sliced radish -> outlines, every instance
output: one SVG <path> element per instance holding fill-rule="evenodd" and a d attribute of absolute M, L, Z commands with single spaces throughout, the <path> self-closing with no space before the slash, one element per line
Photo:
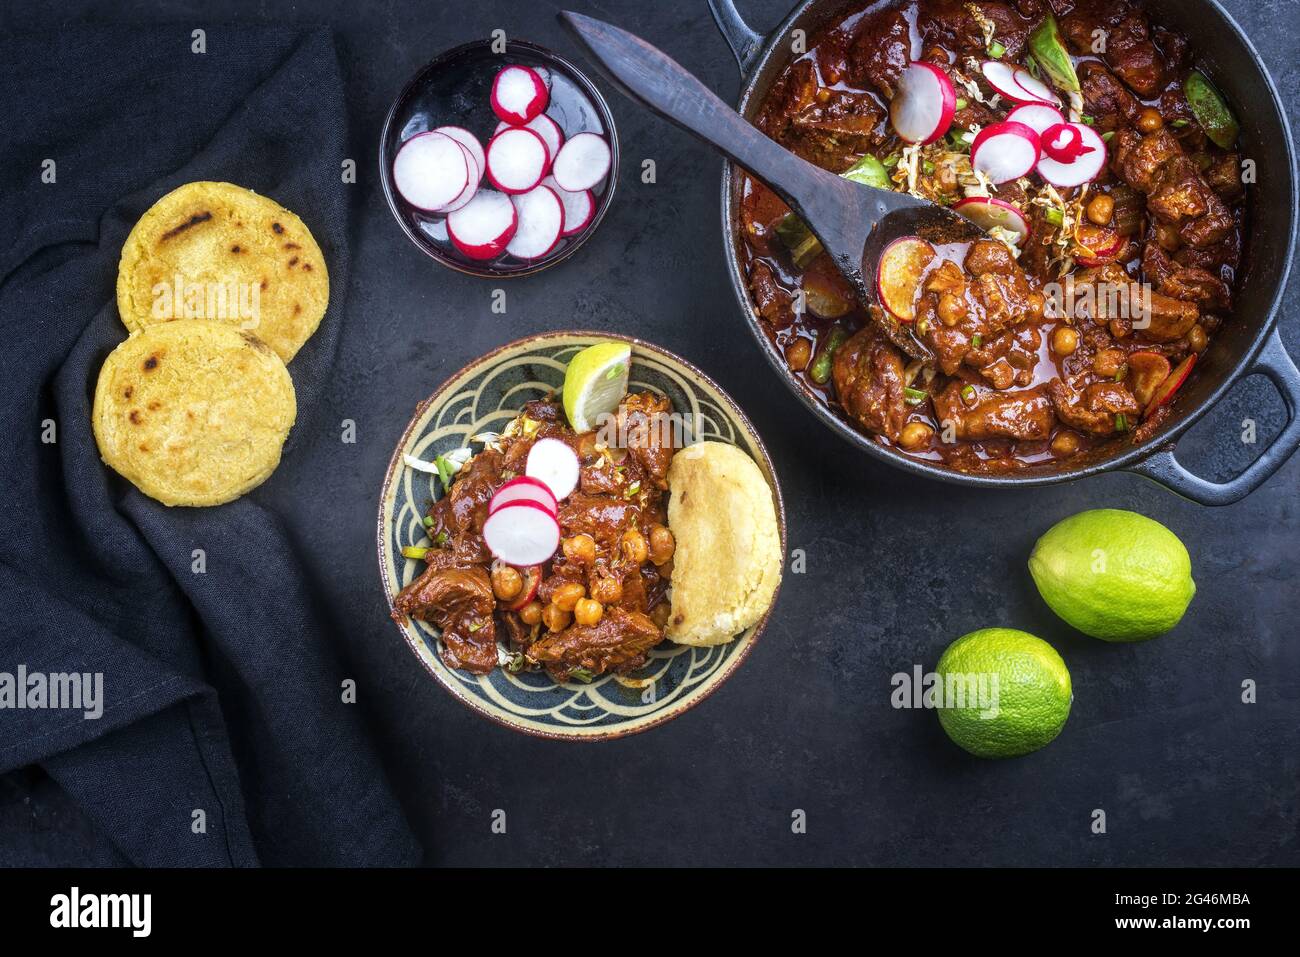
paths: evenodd
<path fill-rule="evenodd" d="M 1064 116 L 1054 107 L 1041 103 L 1033 103 L 1019 106 L 1012 110 L 1006 117 L 1007 122 L 1019 122 L 1029 127 L 1041 136 L 1044 131 L 1052 126 L 1065 122 Z"/>
<path fill-rule="evenodd" d="M 882 305 L 901 322 L 910 323 L 915 320 L 915 301 L 925 270 L 938 254 L 935 249 L 928 241 L 916 236 L 909 236 L 895 240 L 883 252 L 877 272 L 877 293 Z"/>
<path fill-rule="evenodd" d="M 472 259 L 490 259 L 502 254 L 516 231 L 518 219 L 516 211 L 508 196 L 491 190 L 480 190 L 466 206 L 450 214 L 447 219 L 448 233 L 454 246 Z"/>
<path fill-rule="evenodd" d="M 553 81 L 551 71 L 548 67 L 542 66 L 531 67 L 543 82 L 549 92 L 552 88 Z"/>
<path fill-rule="evenodd" d="M 493 83 L 490 100 L 492 108 L 499 118 L 513 125 L 523 125 L 544 112 L 549 102 L 549 88 L 535 69 L 519 65 L 504 66 L 497 74 Z"/>
<path fill-rule="evenodd" d="M 1086 267 L 1099 266 L 1112 259 L 1120 252 L 1126 241 L 1124 237 L 1114 230 L 1089 223 L 1081 223 L 1075 227 L 1074 240 L 1077 246 L 1086 251 L 1083 255 L 1074 255 L 1075 261 Z"/>
<path fill-rule="evenodd" d="M 981 72 L 991 88 L 1001 97 L 1011 102 L 1019 104 L 1050 104 L 1054 102 L 1051 92 L 1045 97 L 1031 91 L 1018 82 L 1019 69 L 1000 61 L 988 60 L 979 65 Z"/>
<path fill-rule="evenodd" d="M 952 83 L 946 74 L 935 65 L 914 61 L 904 71 L 897 85 L 897 91 L 890 105 L 891 122 L 900 137 L 910 143 L 928 144 L 944 136 L 950 127 L 955 110 L 956 96 Z"/>
<path fill-rule="evenodd" d="M 398 191 L 407 202 L 421 210 L 435 212 L 458 199 L 467 187 L 471 177 L 467 153 L 456 141 L 445 135 L 430 131 L 411 138 L 400 147 L 393 161 L 393 181 Z"/>
<path fill-rule="evenodd" d="M 577 455 L 566 443 L 554 438 L 543 438 L 534 443 L 528 454 L 525 470 L 525 475 L 541 480 L 551 491 L 558 501 L 568 496 L 577 486 L 579 478 L 579 461 Z"/>
<path fill-rule="evenodd" d="M 1016 234 L 1018 244 L 1030 235 L 1031 229 L 1028 220 L 1017 207 L 1005 201 L 989 197 L 971 197 L 954 204 L 953 209 L 987 231 L 997 227 Z"/>
<path fill-rule="evenodd" d="M 583 132 L 575 135 L 562 145 L 552 165 L 552 175 L 563 190 L 571 192 L 581 192 L 592 188 L 602 181 L 609 172 L 611 164 L 611 153 L 609 145 L 604 138 L 594 133 Z"/>
<path fill-rule="evenodd" d="M 524 585 L 516 599 L 506 605 L 507 610 L 518 611 L 531 602 L 536 595 L 542 578 L 540 566 L 536 565 L 523 569 L 518 569 L 524 577 Z"/>
<path fill-rule="evenodd" d="M 1059 97 L 1044 83 L 1022 67 L 1017 67 L 1013 74 L 1013 80 L 1016 85 L 1023 90 L 1034 100 L 1038 102 L 1059 106 L 1060 102 Z"/>
<path fill-rule="evenodd" d="M 543 507 L 532 501 L 518 501 L 504 506 L 488 516 L 483 526 L 483 538 L 492 554 L 508 564 L 521 567 L 540 565 L 553 557 L 560 544 L 560 526 L 555 517 Z"/>
<path fill-rule="evenodd" d="M 481 172 L 470 150 L 462 144 L 457 143 L 465 154 L 470 174 L 469 180 L 464 190 L 456 199 L 440 208 L 437 212 L 450 213 L 466 206 L 477 192 L 481 178 Z"/>
<path fill-rule="evenodd" d="M 486 163 L 484 149 L 476 136 L 467 129 L 457 126 L 441 126 L 432 131 L 448 136 L 460 144 L 469 153 L 477 168 L 477 177 L 474 181 L 476 185 L 482 180 L 486 167 Z"/>
<path fill-rule="evenodd" d="M 564 209 L 561 201 L 555 192 L 545 185 L 540 185 L 526 193 L 510 196 L 518 214 L 518 226 L 514 236 L 506 247 L 506 251 L 517 258 L 529 260 L 538 259 L 552 250 L 559 241 L 564 225 Z"/>
<path fill-rule="evenodd" d="M 1193 353 L 1187 356 L 1164 380 L 1159 386 L 1147 406 L 1144 414 L 1148 416 L 1161 406 L 1171 401 L 1175 394 L 1187 378 L 1196 362 L 1197 355 Z"/>
<path fill-rule="evenodd" d="M 558 124 L 546 114 L 542 114 L 525 124 L 525 128 L 530 129 L 542 138 L 547 148 L 549 157 L 548 168 L 557 156 L 564 142 L 564 135 Z"/>
<path fill-rule="evenodd" d="M 1031 128 L 1022 123 L 1006 121 L 987 126 L 976 135 L 971 148 L 971 162 L 973 168 L 983 173 L 996 185 L 1011 181 L 1026 175 L 1034 169 L 1040 155 L 1038 134 Z"/>
<path fill-rule="evenodd" d="M 525 127 L 511 127 L 495 135 L 488 144 L 486 152 L 487 176 L 490 182 L 504 193 L 523 193 L 535 188 L 545 175 L 549 158 L 544 140 L 536 133 Z"/>
<path fill-rule="evenodd" d="M 1042 140 L 1046 154 L 1037 163 L 1037 172 L 1051 184 L 1058 187 L 1075 187 L 1095 179 L 1107 165 L 1107 150 L 1105 142 L 1092 127 L 1082 124 L 1057 124 L 1043 132 Z M 1053 153 L 1062 156 L 1074 156 L 1072 160 L 1065 162 L 1053 157 Z"/>
<path fill-rule="evenodd" d="M 558 510 L 558 503 L 548 486 L 538 479 L 526 476 L 519 476 L 503 484 L 489 500 L 489 513 L 511 502 L 523 500 L 534 501 L 546 508 L 554 515 Z"/>
<path fill-rule="evenodd" d="M 584 230 L 595 216 L 596 204 L 594 194 L 589 190 L 578 192 L 563 190 L 551 175 L 543 180 L 542 185 L 552 188 L 562 203 L 564 214 L 564 225 L 561 235 L 565 237 L 574 235 Z"/>

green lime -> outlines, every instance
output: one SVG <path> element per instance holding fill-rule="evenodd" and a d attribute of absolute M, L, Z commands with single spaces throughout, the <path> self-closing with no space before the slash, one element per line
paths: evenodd
<path fill-rule="evenodd" d="M 580 433 L 595 430 L 600 415 L 614 413 L 627 391 L 631 352 L 630 344 L 619 342 L 603 342 L 582 349 L 570 361 L 566 370 L 563 392 L 563 403 L 566 416 L 574 430 Z"/>
<path fill-rule="evenodd" d="M 1058 523 L 1039 539 L 1029 559 L 1029 569 L 1042 597 L 1057 615 L 1083 633 L 1106 641 L 1129 642 L 1146 640 L 1170 630 L 1180 621 L 1195 592 L 1188 552 L 1178 537 L 1158 522 L 1131 511 L 1106 509 L 1081 512 Z"/>
<path fill-rule="evenodd" d="M 989 758 L 1011 757 L 1026 754 L 1045 746 L 1058 735 L 1069 714 L 1072 700 L 1071 678 L 1065 663 L 1050 645 L 1027 632 L 1006 628 L 987 628 L 962 636 L 949 646 L 938 663 L 938 713 L 941 725 L 954 742 L 974 755 Z"/>

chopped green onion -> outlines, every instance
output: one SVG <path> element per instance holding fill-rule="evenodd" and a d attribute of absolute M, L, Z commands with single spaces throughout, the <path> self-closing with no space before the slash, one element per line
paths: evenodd
<path fill-rule="evenodd" d="M 1095 117 L 1087 114 L 1081 114 L 1081 122 L 1085 124 L 1090 126 L 1095 124 Z"/>
<path fill-rule="evenodd" d="M 1171 125 L 1176 128 L 1184 128 L 1190 125 L 1190 121 L 1183 118 L 1172 121 Z"/>
<path fill-rule="evenodd" d="M 971 342 L 972 348 L 977 349 L 981 348 L 982 344 L 982 335 L 977 333 L 972 338 Z"/>
<path fill-rule="evenodd" d="M 1110 142 L 1113 138 L 1115 134 L 1115 131 L 1108 131 L 1101 134 L 1101 138 L 1106 142 Z"/>
<path fill-rule="evenodd" d="M 486 621 L 480 620 L 468 626 L 468 630 L 472 633 L 477 631 L 481 629 L 484 625 Z"/>
<path fill-rule="evenodd" d="M 1059 227 L 1063 225 L 1063 213 L 1059 208 L 1052 207 L 1047 209 L 1044 214 L 1044 219 L 1053 225 Z"/>
<path fill-rule="evenodd" d="M 423 526 L 427 529 L 432 527 L 434 520 L 431 515 L 426 515 L 422 520 Z"/>
<path fill-rule="evenodd" d="M 583 683 L 590 683 L 595 676 L 593 672 L 585 668 L 575 668 L 570 670 L 569 674 L 569 678 L 575 679 Z"/>
<path fill-rule="evenodd" d="M 1123 382 L 1127 376 L 1127 365 L 1122 365 L 1116 372 L 1114 376 L 1114 382 Z"/>
<path fill-rule="evenodd" d="M 504 662 L 503 666 L 509 673 L 517 673 L 525 668 L 527 661 L 522 653 L 515 653 Z"/>
<path fill-rule="evenodd" d="M 971 402 L 976 396 L 976 390 L 972 385 L 968 384 L 963 386 L 960 392 L 962 398 L 967 402 Z"/>
<path fill-rule="evenodd" d="M 955 102 L 955 109 L 959 111 L 966 109 L 968 105 L 968 101 L 964 98 L 958 97 Z"/>
<path fill-rule="evenodd" d="M 923 390 L 910 387 L 905 387 L 904 392 L 906 402 L 910 405 L 916 405 L 922 403 L 929 397 L 928 393 Z"/>
<path fill-rule="evenodd" d="M 638 494 L 641 488 L 641 482 L 638 480 L 630 484 L 624 493 L 624 497 L 629 499 Z"/>
<path fill-rule="evenodd" d="M 429 547 L 411 546 L 404 546 L 401 550 L 401 554 L 404 558 L 416 560 L 423 559 L 429 550 Z"/>
<path fill-rule="evenodd" d="M 896 167 L 900 160 L 899 154 L 892 154 L 886 157 L 882 162 L 885 167 L 890 168 Z"/>
<path fill-rule="evenodd" d="M 446 544 L 449 539 L 449 533 L 445 530 L 438 533 L 438 534 L 434 540 L 435 544 L 440 546 Z"/>
<path fill-rule="evenodd" d="M 1006 47 L 1000 42 L 994 39 L 988 48 L 989 55 L 994 59 L 1000 59 L 1006 52 Z"/>
<path fill-rule="evenodd" d="M 1115 423 L 1115 427 L 1118 432 L 1125 432 L 1128 428 L 1128 423 L 1127 416 L 1122 413 L 1116 414 Z"/>
<path fill-rule="evenodd" d="M 936 168 L 934 163 L 927 159 L 923 164 L 923 170 L 926 175 L 933 175 Z"/>

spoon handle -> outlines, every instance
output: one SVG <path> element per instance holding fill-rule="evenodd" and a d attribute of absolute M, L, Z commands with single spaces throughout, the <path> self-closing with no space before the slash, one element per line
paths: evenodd
<path fill-rule="evenodd" d="M 759 131 L 674 60 L 636 36 L 603 21 L 566 10 L 558 15 L 612 82 L 628 95 L 725 154 L 777 193 L 809 225 L 828 250 L 861 254 L 862 238 L 871 224 L 862 221 L 863 205 L 855 185 L 796 156 Z"/>

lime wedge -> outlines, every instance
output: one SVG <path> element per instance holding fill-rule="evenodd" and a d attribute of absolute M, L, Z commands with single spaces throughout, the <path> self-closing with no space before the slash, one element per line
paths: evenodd
<path fill-rule="evenodd" d="M 563 402 L 565 414 L 574 430 L 580 433 L 594 430 L 600 425 L 599 416 L 614 413 L 626 393 L 628 385 L 631 348 L 629 344 L 618 342 L 603 342 L 588 347 L 577 353 L 567 366 L 563 391 Z"/>

